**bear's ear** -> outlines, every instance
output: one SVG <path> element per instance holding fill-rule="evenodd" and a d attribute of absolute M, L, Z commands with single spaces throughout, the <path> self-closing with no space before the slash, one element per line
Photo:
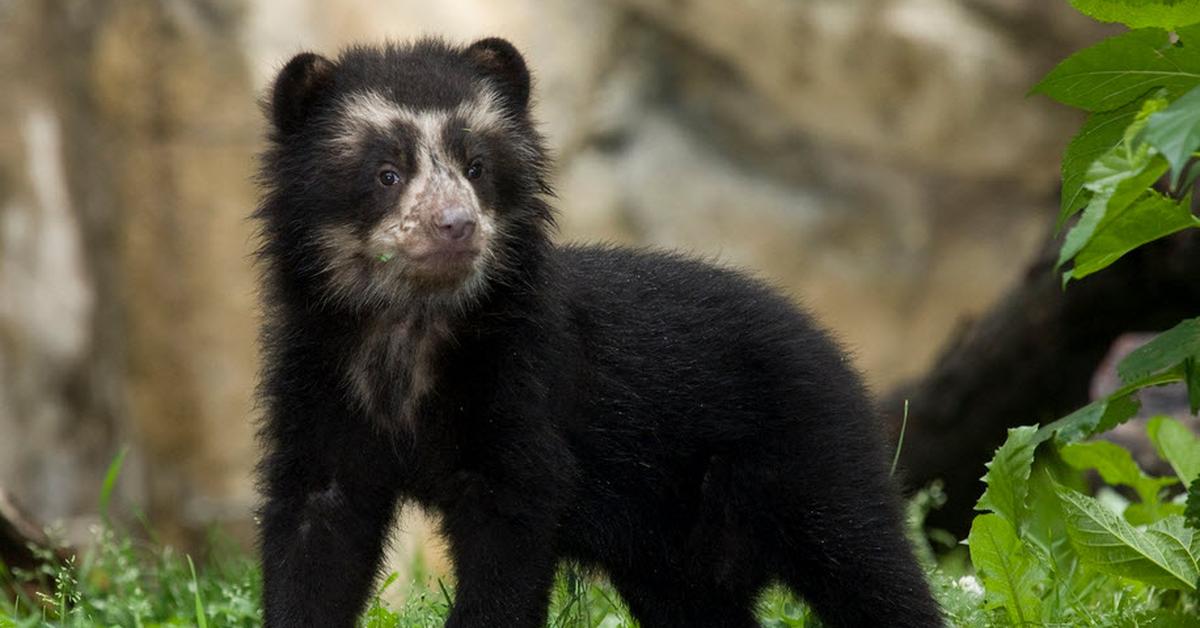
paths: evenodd
<path fill-rule="evenodd" d="M 500 96 L 511 109 L 518 113 L 524 113 L 527 108 L 530 96 L 531 78 L 522 55 L 510 42 L 501 38 L 486 38 L 476 42 L 466 49 L 465 54 L 487 76 L 490 81 L 500 92 Z"/>
<path fill-rule="evenodd" d="M 269 104 L 271 121 L 277 130 L 285 135 L 292 133 L 301 128 L 311 112 L 311 108 L 317 96 L 332 83 L 334 64 L 323 56 L 305 52 L 297 55 L 290 60 L 279 73 L 272 87 Z"/>

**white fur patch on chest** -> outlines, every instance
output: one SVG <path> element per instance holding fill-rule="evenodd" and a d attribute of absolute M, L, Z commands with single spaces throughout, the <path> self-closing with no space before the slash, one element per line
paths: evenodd
<path fill-rule="evenodd" d="M 345 369 L 352 400 L 364 413 L 384 427 L 411 427 L 416 421 L 421 402 L 435 387 L 437 351 L 449 339 L 446 327 L 442 321 L 414 317 L 398 320 L 379 320 L 365 330 Z"/>

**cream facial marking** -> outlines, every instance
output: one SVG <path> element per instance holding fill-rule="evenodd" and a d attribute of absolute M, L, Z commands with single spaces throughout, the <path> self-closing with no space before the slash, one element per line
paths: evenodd
<path fill-rule="evenodd" d="M 493 92 L 485 87 L 477 98 L 450 109 L 416 110 L 396 104 L 374 91 L 358 92 L 345 97 L 329 149 L 346 160 L 357 159 L 361 144 L 375 137 L 389 137 L 400 124 L 414 131 L 411 173 L 393 207 L 364 232 L 349 225 L 328 225 L 317 233 L 316 242 L 321 251 L 328 299 L 370 305 L 408 303 L 416 292 L 433 287 L 458 293 L 449 299 L 458 302 L 473 295 L 483 285 L 484 273 L 495 257 L 489 245 L 496 239 L 498 226 L 491 208 L 484 207 L 465 173 L 466 166 L 447 151 L 444 139 L 448 124 L 462 125 L 472 132 L 495 132 L 507 130 L 513 123 Z M 470 223 L 468 235 L 448 243 L 444 232 L 439 235 L 438 222 L 447 216 Z"/>
<path fill-rule="evenodd" d="M 405 122 L 419 130 L 422 144 L 440 152 L 441 146 L 439 135 L 449 118 L 457 118 L 465 121 L 465 128 L 474 133 L 512 130 L 513 121 L 502 106 L 499 97 L 491 89 L 483 88 L 477 98 L 462 103 L 452 109 L 417 110 L 397 104 L 374 91 L 363 91 L 350 94 L 343 99 L 332 147 L 340 154 L 351 155 L 365 137 L 372 133 L 388 133 L 397 122 Z"/>

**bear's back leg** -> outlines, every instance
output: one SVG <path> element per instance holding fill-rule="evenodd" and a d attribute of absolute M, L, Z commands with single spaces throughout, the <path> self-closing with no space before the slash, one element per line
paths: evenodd
<path fill-rule="evenodd" d="M 610 579 L 642 628 L 710 627 L 715 628 L 755 628 L 759 625 L 754 616 L 755 591 L 730 589 L 710 582 L 699 583 L 679 571 L 669 572 L 647 565 L 647 573 L 633 574 L 610 574 Z"/>
<path fill-rule="evenodd" d="M 714 457 L 704 481 L 702 514 L 697 531 L 696 551 L 710 551 L 712 564 L 736 566 L 742 570 L 759 571 L 789 587 L 809 604 L 827 626 L 867 626 L 926 627 L 943 625 L 942 619 L 903 531 L 900 505 L 881 457 L 871 450 L 877 445 L 836 439 L 823 442 L 809 426 L 792 438 L 780 435 L 764 440 L 761 448 L 744 450 L 735 457 Z"/>

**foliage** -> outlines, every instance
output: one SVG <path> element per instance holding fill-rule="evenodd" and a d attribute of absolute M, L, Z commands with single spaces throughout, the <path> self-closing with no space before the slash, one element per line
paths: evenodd
<path fill-rule="evenodd" d="M 1164 3 L 1129 0 L 1101 2 L 1076 1 L 1076 6 L 1093 8 L 1095 13 L 1144 27 L 1108 39 L 1076 53 L 1058 65 L 1032 90 L 1091 113 L 1089 118 L 1066 150 L 1062 164 L 1063 189 L 1058 223 L 1061 227 L 1077 214 L 1081 216 L 1068 233 L 1057 261 L 1061 268 L 1071 263 L 1062 280 L 1081 279 L 1106 267 L 1136 247 L 1181 230 L 1200 227 L 1200 219 L 1192 213 L 1192 189 L 1200 172 L 1193 158 L 1200 146 L 1200 24 L 1176 27 L 1175 36 L 1158 26 L 1200 21 L 1200 6 L 1185 10 L 1187 2 Z M 1166 173 L 1171 173 L 1165 190 L 1155 190 L 1155 186 Z"/>
<path fill-rule="evenodd" d="M 1140 469 L 1129 452 L 1109 441 L 1085 441 L 1130 419 L 1138 411 L 1137 390 L 1178 381 L 1186 384 L 1193 413 L 1200 405 L 1200 318 L 1185 320 L 1126 357 L 1116 369 L 1123 385 L 1111 394 L 1041 429 L 1031 426 L 1012 429 L 982 478 L 987 486 L 968 540 L 973 563 L 980 575 L 989 608 L 997 609 L 989 621 L 998 624 L 1081 623 L 1086 625 L 1186 621 L 1197 608 L 1196 588 L 1200 582 L 1200 539 L 1196 477 L 1200 472 L 1200 441 L 1176 421 L 1161 416 L 1148 423 L 1148 437 L 1176 475 L 1152 478 Z M 1070 57 L 1034 88 L 1061 101 L 1095 111 L 1068 148 L 1063 163 L 1064 186 L 1060 225 L 1082 209 L 1082 215 L 1066 236 L 1058 264 L 1074 261 L 1063 282 L 1097 272 L 1137 245 L 1200 223 L 1191 212 L 1191 193 L 1179 193 L 1193 184 L 1196 174 L 1188 172 L 1200 140 L 1200 28 L 1180 29 L 1179 41 L 1172 44 L 1164 31 L 1145 29 L 1121 35 Z M 1130 488 L 1138 501 L 1121 503 L 1118 510 L 1067 485 L 1079 483 L 1081 471 L 1094 470 L 1106 484 Z M 1188 511 L 1180 499 L 1165 499 L 1168 489 L 1191 485 Z M 1151 188 L 1170 170 L 1174 197 Z"/>
<path fill-rule="evenodd" d="M 1070 489 L 1058 492 L 1067 516 L 1067 529 L 1073 545 L 1084 562 L 1106 573 L 1143 582 L 1167 589 L 1195 591 L 1197 578 L 1200 574 L 1197 570 L 1197 559 L 1200 555 L 1200 539 L 1194 538 L 1193 531 L 1186 527 L 1182 516 L 1169 516 L 1158 520 L 1143 528 L 1136 527 L 1095 499 Z"/>
<path fill-rule="evenodd" d="M 58 564 L 50 552 L 42 552 L 43 565 L 32 573 L 0 571 L 0 628 L 30 628 L 110 626 L 164 627 L 169 626 L 260 626 L 260 575 L 253 559 L 223 541 L 200 568 L 168 547 L 149 546 L 108 528 L 100 528 L 91 550 L 83 557 Z M 636 624 L 613 589 L 601 579 L 588 576 L 576 567 L 567 566 L 558 574 L 553 592 L 547 628 L 633 628 Z M 389 601 L 388 590 L 397 588 L 400 574 L 392 573 L 377 590 L 359 623 L 362 628 L 439 628 L 444 624 L 453 596 L 452 586 L 424 575 L 417 562 L 401 602 Z M 817 625 L 809 610 L 783 589 L 770 588 L 761 599 L 759 616 L 764 625 L 773 628 L 800 628 Z M 35 584 L 42 593 L 30 595 L 22 584 Z M 14 602 L 3 601 L 15 595 Z"/>
<path fill-rule="evenodd" d="M 1165 477 L 1152 477 L 1140 469 L 1128 451 L 1110 441 L 1088 440 L 1131 418 L 1138 411 L 1136 392 L 1144 387 L 1185 380 L 1193 374 L 1184 365 L 1200 360 L 1200 318 L 1186 320 L 1125 357 L 1116 367 L 1124 385 L 1109 396 L 1043 427 L 1029 426 L 1012 429 L 982 478 L 987 487 L 976 508 L 986 513 L 976 517 L 968 540 L 973 564 L 980 575 L 988 607 L 996 610 L 989 622 L 1000 625 L 1066 621 L 1095 625 L 1117 624 L 1119 618 L 1170 617 L 1195 612 L 1200 601 L 1195 594 L 1200 577 L 1200 517 L 1184 511 L 1187 497 L 1175 489 L 1192 486 L 1195 495 L 1200 467 L 1200 440 L 1176 420 L 1157 416 L 1147 424 L 1148 438 L 1175 473 Z M 1128 488 L 1137 499 L 1131 502 L 1111 491 L 1105 501 L 1079 491 L 1086 471 L 1093 471 L 1108 485 Z M 1114 596 L 1122 600 L 1120 607 L 1111 607 Z"/>
<path fill-rule="evenodd" d="M 1045 575 L 1032 551 L 1021 542 L 1013 525 L 1004 516 L 993 513 L 979 516 L 975 520 L 968 539 L 971 561 L 982 576 L 986 599 L 990 608 L 1001 608 L 1005 610 L 1010 621 L 1017 625 L 1037 623 L 1042 615 L 1042 608 L 1040 588 Z"/>
<path fill-rule="evenodd" d="M 1151 477 L 1139 468 L 1125 449 L 1106 441 L 1084 441 L 1099 424 L 1083 421 L 1093 429 L 1078 429 L 1064 420 L 1035 432 L 1026 427 L 1011 430 L 1007 442 L 998 450 L 997 459 L 1006 459 L 1006 474 L 995 473 L 995 460 L 984 480 L 991 495 L 1025 496 L 1009 503 L 981 499 L 977 507 L 990 512 L 976 516 L 968 541 L 974 568 L 979 572 L 989 608 L 995 609 L 989 625 L 1015 625 L 1065 622 L 1086 625 L 1117 625 L 1127 618 L 1155 615 L 1180 616 L 1196 612 L 1199 601 L 1195 594 L 1200 576 L 1200 533 L 1194 519 L 1186 518 L 1180 498 L 1169 498 L 1171 488 L 1181 486 L 1181 476 Z M 1175 469 L 1188 469 L 1200 452 L 1200 442 L 1175 420 L 1159 416 L 1150 424 L 1151 437 Z M 1132 488 L 1137 501 L 1129 502 L 1112 493 L 1107 501 L 1089 496 L 1067 485 L 1079 486 L 1083 471 L 1095 470 L 1106 483 Z M 1013 457 L 1005 452 L 1026 452 L 1033 443 L 1034 452 Z M 1068 442 L 1059 442 L 1063 433 L 1071 435 Z M 1116 598 L 1123 600 L 1118 608 L 1111 605 Z"/>
<path fill-rule="evenodd" d="M 1186 386 L 1192 413 L 1200 407 L 1200 318 L 1185 320 L 1125 357 L 1116 368 L 1122 384 L 1116 391 L 1048 425 L 1012 428 L 982 478 L 986 486 L 968 540 L 973 567 L 978 573 L 987 609 L 985 625 L 1195 625 L 1200 599 L 1200 439 L 1172 418 L 1156 417 L 1147 424 L 1147 436 L 1174 473 L 1161 478 L 1145 473 L 1126 449 L 1106 440 L 1090 440 L 1132 418 L 1139 409 L 1138 390 L 1178 382 Z M 1089 112 L 1090 116 L 1065 151 L 1062 164 L 1063 185 L 1058 227 L 1070 225 L 1057 260 L 1065 283 L 1098 272 L 1138 246 L 1184 229 L 1200 227 L 1200 219 L 1192 211 L 1192 190 L 1200 173 L 1200 23 L 1200 1 L 1072 0 L 1074 7 L 1101 20 L 1122 22 L 1134 29 L 1076 53 L 1056 67 L 1032 90 Z M 1095 474 L 1104 484 L 1094 497 L 1086 493 L 1085 474 Z"/>
<path fill-rule="evenodd" d="M 208 540 L 212 551 L 203 570 L 196 569 L 191 556 L 181 555 L 170 547 L 141 542 L 111 523 L 109 505 L 126 454 L 123 450 L 111 463 L 100 487 L 99 510 L 103 523 L 93 529 L 94 541 L 89 550 L 60 562 L 57 554 L 68 550 L 31 547 L 40 564 L 33 570 L 8 569 L 0 562 L 0 628 L 47 626 L 79 627 L 100 625 L 145 627 L 160 626 L 258 626 L 261 579 L 252 560 L 234 549 L 228 540 L 216 534 Z"/>
<path fill-rule="evenodd" d="M 207 559 L 199 570 L 191 558 L 165 546 L 136 540 L 132 534 L 120 531 L 109 516 L 109 507 L 125 455 L 123 450 L 110 465 L 101 485 L 99 503 L 103 524 L 95 528 L 94 542 L 85 553 L 61 561 L 52 549 L 31 547 L 40 563 L 33 571 L 9 569 L 0 562 L 0 628 L 75 628 L 98 626 L 164 627 L 169 626 L 256 626 L 261 624 L 261 575 L 254 560 L 222 536 L 212 535 Z M 631 628 L 636 625 L 614 590 L 602 580 L 586 574 L 570 564 L 559 571 L 553 591 L 547 628 Z M 400 574 L 392 573 L 378 588 L 358 624 L 364 628 L 435 628 L 443 625 L 453 600 L 452 586 L 426 574 L 419 556 L 411 568 L 412 580 L 402 602 L 395 605 L 385 600 L 385 593 L 397 583 Z M 760 600 L 760 619 L 769 627 L 798 628 L 815 625 L 809 610 L 781 588 L 771 588 Z"/>
<path fill-rule="evenodd" d="M 95 529 L 94 543 L 88 552 L 59 564 L 49 552 L 42 552 L 43 563 L 37 569 L 27 572 L 16 569 L 0 572 L 0 627 L 62 626 L 67 627 L 100 626 L 255 626 L 259 624 L 259 579 L 256 567 L 249 558 L 230 549 L 226 541 L 214 541 L 215 550 L 203 569 L 193 572 L 189 557 L 180 554 L 169 547 L 160 547 L 140 542 L 109 527 Z"/>
<path fill-rule="evenodd" d="M 1200 14 L 1200 0 L 1070 0 L 1071 4 L 1083 13 L 1101 21 L 1112 22 L 1120 22 L 1134 28 L 1145 27 L 1171 28 L 1197 22 L 1196 16 Z"/>

